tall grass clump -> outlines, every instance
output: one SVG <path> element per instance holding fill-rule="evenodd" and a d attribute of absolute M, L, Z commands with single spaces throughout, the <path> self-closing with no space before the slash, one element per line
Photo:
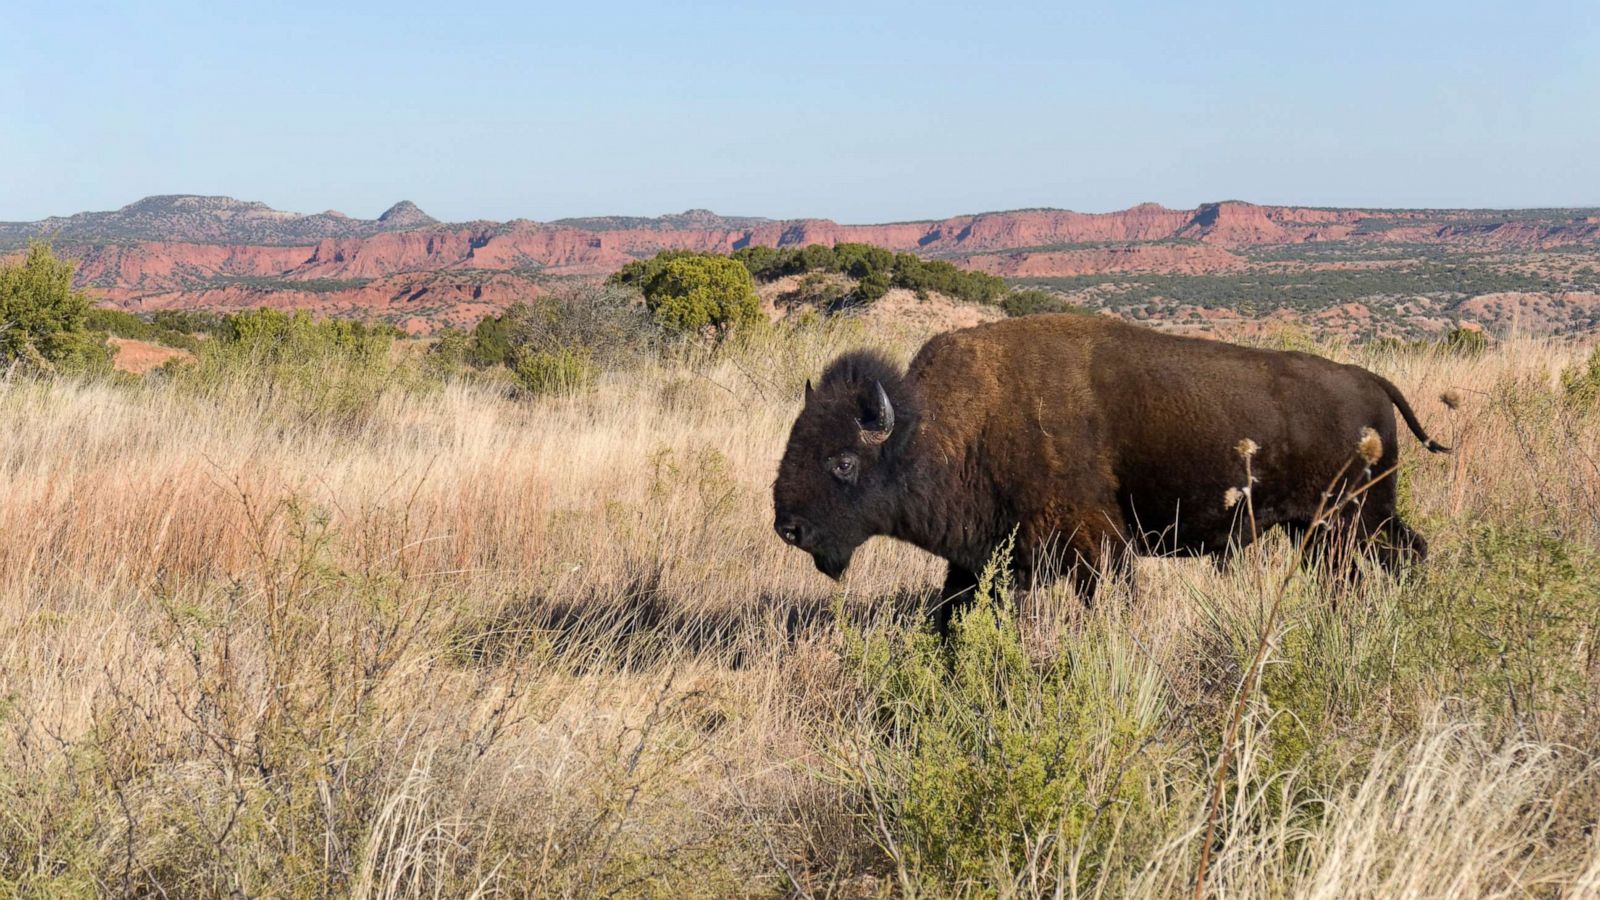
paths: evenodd
<path fill-rule="evenodd" d="M 396 338 L 399 333 L 390 326 L 338 319 L 316 320 L 304 311 L 259 310 L 228 315 L 210 339 L 200 343 L 196 362 L 173 361 L 164 370 L 179 387 L 221 403 L 253 405 L 260 414 L 285 422 L 308 421 L 353 428 L 375 413 L 375 406 L 385 394 L 425 387 L 419 368 L 397 351 Z"/>

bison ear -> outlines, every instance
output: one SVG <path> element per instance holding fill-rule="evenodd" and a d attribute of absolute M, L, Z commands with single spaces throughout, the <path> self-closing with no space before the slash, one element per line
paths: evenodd
<path fill-rule="evenodd" d="M 867 405 L 867 415 L 857 421 L 861 431 L 861 439 L 868 444 L 882 444 L 888 439 L 894 428 L 895 418 L 893 406 L 881 382 L 875 381 Z"/>
<path fill-rule="evenodd" d="M 809 403 L 813 396 L 814 391 L 810 379 L 808 378 L 805 384 L 804 391 L 804 402 Z"/>

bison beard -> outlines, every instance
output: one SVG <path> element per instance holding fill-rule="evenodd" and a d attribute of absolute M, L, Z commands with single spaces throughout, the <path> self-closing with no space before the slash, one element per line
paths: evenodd
<path fill-rule="evenodd" d="M 1127 572 L 1131 554 L 1224 556 L 1274 527 L 1302 533 L 1311 526 L 1330 485 L 1337 491 L 1375 480 L 1357 502 L 1339 507 L 1335 529 L 1318 529 L 1316 541 L 1329 556 L 1353 532 L 1388 570 L 1426 554 L 1426 542 L 1396 515 L 1397 410 L 1428 450 L 1446 451 L 1427 436 L 1398 388 L 1368 370 L 1301 353 L 1264 350 L 1164 334 L 1101 317 L 1050 315 L 1013 319 L 937 336 L 922 348 L 905 372 L 879 354 L 845 353 L 826 369 L 793 425 L 774 488 L 775 529 L 786 542 L 810 553 L 819 572 L 840 579 L 857 547 L 876 534 L 904 540 L 948 560 L 947 580 L 932 614 L 938 631 L 946 633 L 955 606 L 970 596 L 978 573 L 1003 541 L 1015 532 L 1014 574 L 1021 585 L 1066 573 L 1087 601 L 1106 572 Z M 1248 487 L 1256 528 L 1240 527 L 1241 506 L 1225 499 Z M 1256 446 L 1247 463 L 1237 448 L 1246 440 Z"/>

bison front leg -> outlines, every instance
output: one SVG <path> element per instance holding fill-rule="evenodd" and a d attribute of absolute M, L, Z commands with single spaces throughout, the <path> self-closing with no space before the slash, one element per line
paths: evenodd
<path fill-rule="evenodd" d="M 978 585 L 978 578 L 974 572 L 950 562 L 947 571 L 947 576 L 936 601 L 929 611 L 929 617 L 940 639 L 948 640 L 954 615 L 971 604 Z"/>
<path fill-rule="evenodd" d="M 1080 601 L 1086 606 L 1092 606 L 1101 587 L 1107 580 L 1128 586 L 1131 592 L 1134 584 L 1134 551 L 1126 536 L 1110 525 L 1096 529 L 1082 528 L 1065 547 L 1058 563 L 1067 575 Z"/>

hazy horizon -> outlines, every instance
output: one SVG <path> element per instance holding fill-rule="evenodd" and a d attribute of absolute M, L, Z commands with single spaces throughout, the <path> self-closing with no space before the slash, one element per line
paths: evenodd
<path fill-rule="evenodd" d="M 441 220 L 654 216 L 702 207 L 722 214 L 880 223 L 1041 206 L 1102 213 L 1152 201 L 1177 210 L 1225 198 L 1264 204 L 1383 208 L 1579 208 L 1600 205 L 1600 120 L 1582 110 L 1600 108 L 1600 7 L 1581 4 L 1354 3 L 1331 9 L 1274 6 L 1093 8 L 1022 2 L 978 10 L 956 5 L 815 4 L 748 9 L 615 3 L 604 14 L 490 2 L 448 17 L 418 3 L 238 10 L 171 1 L 134 8 L 17 9 L 0 36 L 0 98 L 19 118 L 0 134 L 0 221 L 25 221 L 121 207 L 151 194 L 221 194 L 307 214 L 332 208 L 365 219 L 406 198 Z"/>
<path fill-rule="evenodd" d="M 1043 206 L 972 209 L 907 219 L 868 221 L 845 220 L 823 215 L 806 215 L 783 217 L 765 216 L 758 212 L 728 211 L 699 207 L 642 214 L 601 212 L 541 219 L 530 216 L 512 216 L 501 220 L 481 215 L 462 218 L 433 217 L 442 222 L 509 221 L 516 219 L 544 222 L 612 218 L 663 218 L 701 211 L 729 219 L 750 218 L 776 221 L 799 220 L 832 220 L 842 225 L 888 225 L 912 222 L 935 222 L 969 215 L 998 214 L 1044 210 L 1086 214 L 1116 213 L 1144 204 L 1153 204 L 1173 210 L 1187 211 L 1206 204 L 1240 202 L 1266 206 L 1280 206 L 1311 209 L 1341 209 L 1427 211 L 1461 210 L 1514 211 L 1545 209 L 1580 212 L 1600 209 L 1600 204 L 1571 204 L 1534 207 L 1402 207 L 1378 204 L 1341 207 L 1304 203 L 1265 203 L 1247 198 L 1230 197 L 1203 201 L 1188 206 L 1180 207 L 1158 201 L 1143 201 L 1114 209 L 1093 210 Z M 243 202 L 262 202 L 276 211 L 307 216 L 336 212 L 356 220 L 375 220 L 390 208 L 409 199 L 403 197 L 369 213 L 356 213 L 331 207 L 317 210 L 287 209 L 256 198 L 227 194 L 201 194 L 189 192 L 144 195 L 114 207 L 59 212 L 31 219 L 8 218 L 0 211 L 0 224 L 22 224 L 86 213 L 114 212 L 145 200 L 170 196 L 201 197 L 221 197 Z M 426 214 L 434 215 L 425 205 L 411 201 Z"/>

